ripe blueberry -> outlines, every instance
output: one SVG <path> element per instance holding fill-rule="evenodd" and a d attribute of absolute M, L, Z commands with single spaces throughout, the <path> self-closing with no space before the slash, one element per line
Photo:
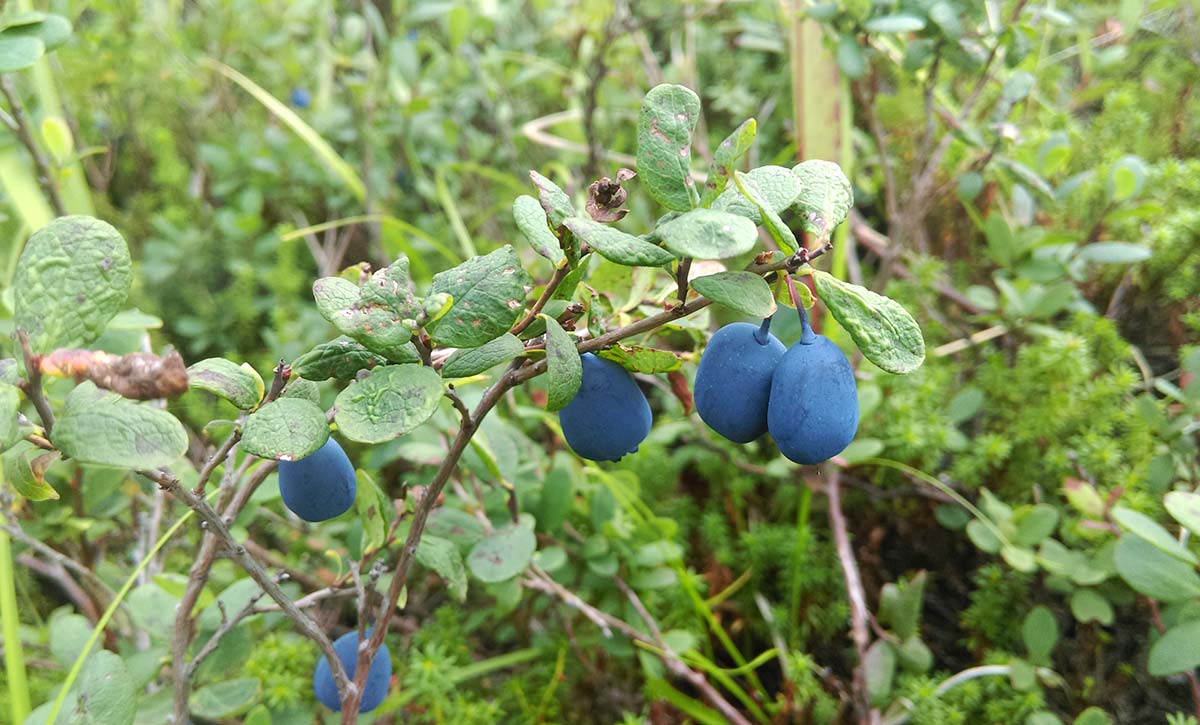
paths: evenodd
<path fill-rule="evenodd" d="M 795 463 L 812 464 L 822 462 L 839 453 L 853 440 L 857 429 L 859 413 L 855 379 L 850 363 L 842 351 L 826 337 L 814 334 L 805 314 L 801 340 L 789 348 L 773 374 L 768 407 L 768 428 L 782 454 Z"/>
<path fill-rule="evenodd" d="M 786 352 L 785 346 L 769 332 L 770 318 L 761 327 L 742 322 L 725 325 L 711 337 L 701 357 L 694 382 L 694 399 L 697 412 L 707 425 L 722 436 L 736 443 L 747 443 L 758 438 L 767 431 L 768 403 L 773 372 Z"/>
<path fill-rule="evenodd" d="M 279 489 L 285 506 L 303 520 L 311 522 L 320 522 L 339 516 L 353 506 L 356 494 L 356 480 L 354 467 L 338 443 L 331 436 L 322 447 L 312 454 L 296 461 L 280 461 L 278 468 Z"/>
<path fill-rule="evenodd" d="M 376 709 L 387 694 L 391 676 L 391 662 L 386 645 L 380 647 L 370 665 L 359 706 L 359 712 L 366 712 Z M 313 674 L 313 689 L 318 700 L 324 705 L 334 711 L 341 711 L 341 702 L 328 660 L 323 655 Z M 354 629 L 333 642 L 333 647 L 349 679 L 353 680 L 355 676 L 359 643 L 358 630 Z M 364 641 L 370 637 L 373 628 L 367 628 Z"/>
<path fill-rule="evenodd" d="M 635 452 L 651 429 L 652 415 L 648 402 L 631 375 L 618 364 L 586 352 L 582 357 L 582 380 L 580 388 L 574 399 L 558 413 L 565 439 L 575 453 L 584 458 L 599 461 L 617 461 L 625 454 Z"/>

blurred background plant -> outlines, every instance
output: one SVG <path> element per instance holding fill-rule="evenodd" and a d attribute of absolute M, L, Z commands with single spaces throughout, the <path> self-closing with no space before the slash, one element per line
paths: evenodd
<path fill-rule="evenodd" d="M 550 421 L 522 394 L 480 434 L 494 457 L 473 450 L 462 486 L 480 488 L 489 509 L 505 510 L 495 466 L 538 519 L 538 566 L 600 608 L 645 628 L 614 576 L 633 587 L 674 651 L 691 653 L 753 722 L 851 720 L 857 655 L 846 636 L 849 605 L 820 490 L 838 475 L 875 635 L 862 672 L 871 702 L 889 723 L 1183 722 L 1200 707 L 1200 590 L 1188 503 L 1199 485 L 1200 347 L 1200 18 L 1188 1 L 868 0 L 841 3 L 500 0 L 485 3 L 211 0 L 138 4 L 96 0 L 46 5 L 69 19 L 74 33 L 30 71 L 3 75 L 34 129 L 66 211 L 97 214 L 122 230 L 133 246 L 139 325 L 105 334 L 136 350 L 146 334 L 194 359 L 223 355 L 267 371 L 335 335 L 311 303 L 310 281 L 363 261 L 378 266 L 405 252 L 417 281 L 517 238 L 510 206 L 535 168 L 581 199 L 589 181 L 633 164 L 634 118 L 645 90 L 663 81 L 690 85 L 705 101 L 696 150 L 702 157 L 746 116 L 759 122 L 749 166 L 821 157 L 841 162 L 855 185 L 856 207 L 831 258 L 853 280 L 886 292 L 918 314 L 931 354 L 917 373 L 897 378 L 860 366 L 860 435 L 831 474 L 785 466 L 769 441 L 738 449 L 710 433 L 665 386 L 652 396 L 658 424 L 639 454 L 603 470 L 562 453 Z M 399 686 L 380 710 L 414 722 L 711 722 L 716 715 L 648 653 L 510 582 L 476 586 L 461 606 L 432 577 L 408 593 L 405 646 L 394 649 Z M 15 582 L 34 704 L 46 700 L 110 594 L 146 547 L 147 493 L 99 470 L 65 482 L 48 477 L 74 506 L 18 512 L 25 534 L 93 570 L 94 583 L 18 539 Z M 311 723 L 308 647 L 269 616 L 251 622 L 197 673 L 198 715 Z M 151 694 L 137 717 L 154 723 L 171 701 L 156 679 L 155 608 L 178 600 L 192 547 L 169 545 L 161 564 L 141 582 L 105 644 L 142 665 Z M 274 545 L 277 567 L 309 575 L 292 586 L 327 586 L 363 534 L 357 522 L 311 530 L 286 520 L 270 485 L 243 526 Z M 16 133 L 0 135 L 0 236 L 7 289 L 23 242 L 56 206 Z M 427 480 L 445 445 L 435 430 L 352 454 L 389 491 Z M 616 313 L 659 298 L 635 271 L 602 264 L 593 293 Z M 196 428 L 233 410 L 196 391 L 172 405 Z M 239 668 L 255 686 L 207 701 L 224 668 Z M 630 194 L 629 229 L 649 228 L 658 214 L 644 194 Z M 701 329 L 670 337 L 690 377 Z M 217 566 L 209 598 L 245 581 Z M 786 343 L 799 337 L 793 314 L 775 325 Z M 1172 585 L 1138 576 L 1145 569 L 1175 573 Z M 31 6 L 16 1 L 0 17 L 6 26 Z"/>

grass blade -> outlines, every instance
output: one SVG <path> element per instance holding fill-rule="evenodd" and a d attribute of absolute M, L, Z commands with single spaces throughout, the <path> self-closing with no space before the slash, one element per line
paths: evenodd
<path fill-rule="evenodd" d="M 253 81 L 233 68 L 211 58 L 202 58 L 200 62 L 228 78 L 240 86 L 257 100 L 298 136 L 313 150 L 328 169 L 338 176 L 359 201 L 365 201 L 366 195 L 365 185 L 351 166 L 309 125 L 291 109 Z"/>

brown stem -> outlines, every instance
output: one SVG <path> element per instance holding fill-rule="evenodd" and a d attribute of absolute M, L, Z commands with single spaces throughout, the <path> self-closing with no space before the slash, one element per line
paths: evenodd
<path fill-rule="evenodd" d="M 556 268 L 551 278 L 547 283 L 543 291 L 533 306 L 529 310 L 527 314 L 510 329 L 510 334 L 518 335 L 526 329 L 543 309 L 554 293 L 570 271 L 569 266 L 563 265 Z"/>
<path fill-rule="evenodd" d="M 40 183 L 49 198 L 57 216 L 66 216 L 68 212 L 62 198 L 58 182 L 53 170 L 31 133 L 29 123 L 22 103 L 13 83 L 12 74 L 0 74 L 0 89 L 5 97 L 11 110 L 12 119 L 16 127 L 14 131 L 31 156 L 37 169 Z"/>
<path fill-rule="evenodd" d="M 208 530 L 214 534 L 226 548 L 229 557 L 240 567 L 280 606 L 284 613 L 302 633 L 316 643 L 330 664 L 335 682 L 340 692 L 352 694 L 357 697 L 357 692 L 349 681 L 329 638 L 308 615 L 296 607 L 290 599 L 247 549 L 234 538 L 223 518 L 202 498 L 196 496 L 187 488 L 183 486 L 175 475 L 165 469 L 139 470 L 139 474 L 155 482 L 173 496 L 181 500 L 196 513 Z"/>
<path fill-rule="evenodd" d="M 692 264 L 692 257 L 684 257 L 679 261 L 676 273 L 677 293 L 676 297 L 680 304 L 685 303 L 688 294 L 690 269 Z"/>
<path fill-rule="evenodd" d="M 869 622 L 870 616 L 867 608 L 865 595 L 849 538 L 846 520 L 841 508 L 840 489 L 840 469 L 831 466 L 827 472 L 828 515 L 834 538 L 839 561 L 843 572 L 851 612 L 851 633 L 859 662 L 854 670 L 853 688 L 861 722 L 868 722 L 874 715 L 867 690 L 865 667 L 866 654 L 870 641 Z"/>
<path fill-rule="evenodd" d="M 51 433 L 55 420 L 53 412 L 43 390 L 41 373 L 38 361 L 39 357 L 34 354 L 31 347 L 28 334 L 23 328 L 17 328 L 15 333 L 24 358 L 27 380 L 21 386 L 26 395 L 38 413 L 47 436 Z"/>

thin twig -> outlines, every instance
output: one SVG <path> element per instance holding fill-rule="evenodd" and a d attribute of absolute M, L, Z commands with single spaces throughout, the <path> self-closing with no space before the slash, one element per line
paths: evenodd
<path fill-rule="evenodd" d="M 879 713 L 872 708 L 867 690 L 865 667 L 866 654 L 870 642 L 869 621 L 870 616 L 867 608 L 865 595 L 849 538 L 847 524 L 841 507 L 840 490 L 840 470 L 831 466 L 827 473 L 828 516 L 835 541 L 839 562 L 843 571 L 851 615 L 851 633 L 859 662 L 854 669 L 853 684 L 857 708 L 860 714 L 860 722 L 870 722 L 877 719 Z"/>
<path fill-rule="evenodd" d="M 27 380 L 21 384 L 21 388 L 38 413 L 47 436 L 51 433 L 55 420 L 53 412 L 43 390 L 41 372 L 39 366 L 39 357 L 34 354 L 31 347 L 28 334 L 23 328 L 17 328 L 15 333 L 24 358 Z"/>
<path fill-rule="evenodd" d="M 295 607 L 292 601 L 266 572 L 254 557 L 233 536 L 225 522 L 204 499 L 196 496 L 187 488 L 183 486 L 174 474 L 164 469 L 138 470 L 139 474 L 153 481 L 186 504 L 217 537 L 228 551 L 229 557 L 249 575 L 280 606 L 287 617 L 292 620 L 300 631 L 316 643 L 330 664 L 335 682 L 340 692 L 357 696 L 357 691 L 348 679 L 329 638 L 307 614 Z"/>
<path fill-rule="evenodd" d="M 538 299 L 523 318 L 510 329 L 510 334 L 518 335 L 526 329 L 543 309 L 554 293 L 570 271 L 567 265 L 557 267 Z"/>

